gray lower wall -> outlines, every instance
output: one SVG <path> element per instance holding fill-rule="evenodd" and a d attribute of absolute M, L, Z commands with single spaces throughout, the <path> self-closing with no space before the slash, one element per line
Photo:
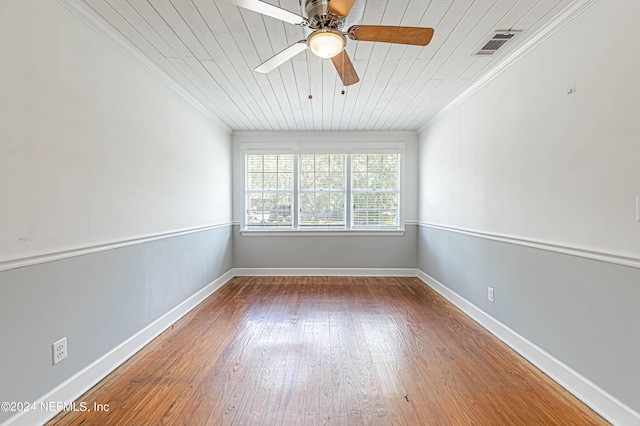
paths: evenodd
<path fill-rule="evenodd" d="M 222 275 L 233 268 L 233 259 L 231 226 L 219 228 L 41 264 L 0 272 L 0 339 L 5 343 L 0 354 L 0 401 L 34 401 L 104 355 Z M 65 336 L 68 340 L 68 358 L 52 367 L 51 359 L 51 343 Z M 13 413 L 0 412 L 0 423 L 11 417 Z"/>
<path fill-rule="evenodd" d="M 249 236 L 240 234 L 238 225 L 233 227 L 234 251 L 234 266 L 240 268 L 417 268 L 417 225 L 407 225 L 403 236 L 356 236 L 352 235 L 340 236 L 293 236 L 289 235 L 267 236 Z"/>
<path fill-rule="evenodd" d="M 458 233 L 420 226 L 418 248 L 418 268 L 567 365 L 634 410 L 640 413 L 640 269 L 470 236 Z M 495 288 L 495 303 L 488 303 L 487 286 Z"/>
<path fill-rule="evenodd" d="M 8 343 L 0 353 L 0 401 L 34 401 L 110 351 L 233 267 L 310 268 L 419 268 L 467 300 L 581 374 L 634 410 L 640 411 L 640 314 L 637 305 L 640 300 L 640 269 L 633 268 L 440 230 L 411 225 L 403 236 L 246 237 L 240 234 L 237 225 L 11 270 L 0 273 L 0 339 Z M 51 343 L 64 336 L 68 338 L 69 358 L 55 366 L 51 366 Z M 495 288 L 496 304 L 486 301 L 486 286 Z M 0 413 L 0 424 L 15 413 Z"/>

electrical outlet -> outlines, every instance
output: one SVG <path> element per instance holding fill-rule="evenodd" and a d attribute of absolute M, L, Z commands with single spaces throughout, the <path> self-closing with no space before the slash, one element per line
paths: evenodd
<path fill-rule="evenodd" d="M 490 287 L 488 287 L 488 292 L 487 296 L 489 301 L 492 303 L 496 302 L 495 301 L 494 294 L 494 289 Z"/>
<path fill-rule="evenodd" d="M 61 361 L 67 357 L 67 338 L 65 337 L 57 341 L 52 344 L 52 360 L 54 365 Z"/>

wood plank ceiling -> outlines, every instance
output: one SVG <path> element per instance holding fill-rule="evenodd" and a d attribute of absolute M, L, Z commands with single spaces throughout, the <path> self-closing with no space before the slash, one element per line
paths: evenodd
<path fill-rule="evenodd" d="M 235 6 L 222 0 L 82 0 L 206 107 L 234 130 L 257 131 L 416 130 L 458 94 L 483 75 L 502 58 L 571 4 L 571 0 L 357 0 L 344 28 L 354 24 L 423 26 L 435 28 L 434 40 L 426 47 L 348 41 L 347 50 L 362 81 L 342 93 L 342 84 L 331 62 L 304 52 L 267 75 L 254 72 L 253 68 L 288 46 L 306 37 L 303 29 Z M 498 30 L 523 30 L 520 35 L 491 57 L 476 56 L 475 52 Z M 271 3 L 300 14 L 303 8 L 297 0 L 266 0 Z"/>

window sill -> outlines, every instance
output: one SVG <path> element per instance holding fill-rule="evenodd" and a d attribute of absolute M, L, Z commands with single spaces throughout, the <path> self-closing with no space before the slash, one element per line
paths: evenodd
<path fill-rule="evenodd" d="M 301 236 L 349 236 L 353 237 L 358 236 L 403 236 L 405 232 L 404 229 L 364 230 L 290 230 L 276 230 L 254 229 L 245 229 L 240 231 L 241 236 Z"/>

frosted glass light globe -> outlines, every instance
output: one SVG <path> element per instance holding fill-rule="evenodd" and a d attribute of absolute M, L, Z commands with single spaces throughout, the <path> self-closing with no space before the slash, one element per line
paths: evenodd
<path fill-rule="evenodd" d="M 312 52 L 317 56 L 324 58 L 331 58 L 339 54 L 344 49 L 346 42 L 345 37 L 340 32 L 329 29 L 322 29 L 316 31 L 308 37 L 307 43 Z"/>

